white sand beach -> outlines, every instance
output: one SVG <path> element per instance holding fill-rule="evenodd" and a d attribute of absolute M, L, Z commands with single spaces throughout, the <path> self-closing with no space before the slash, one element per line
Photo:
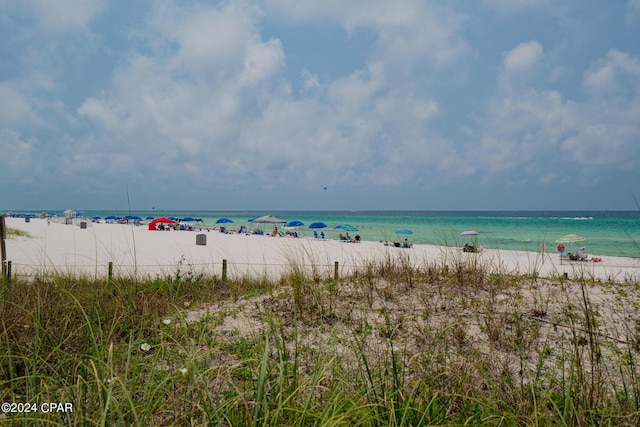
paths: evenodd
<path fill-rule="evenodd" d="M 11 261 L 13 275 L 30 275 L 51 271 L 81 273 L 91 277 L 106 277 L 110 261 L 115 275 L 173 275 L 179 268 L 181 272 L 221 274 L 223 260 L 227 260 L 228 276 L 276 276 L 290 269 L 294 265 L 332 276 L 337 261 L 340 275 L 348 274 L 352 270 L 386 258 L 410 260 L 415 266 L 454 264 L 466 261 L 477 262 L 494 272 L 524 274 L 538 272 L 542 277 L 561 276 L 566 273 L 569 278 L 584 277 L 622 282 L 637 282 L 640 278 L 640 259 L 589 254 L 601 258 L 602 262 L 581 262 L 561 261 L 557 253 L 542 253 L 485 249 L 480 253 L 463 253 L 460 248 L 426 245 L 415 245 L 409 249 L 386 246 L 379 242 L 346 243 L 335 240 L 221 233 L 217 230 L 181 231 L 151 231 L 145 226 L 97 223 L 89 223 L 87 228 L 32 218 L 27 222 L 22 218 L 6 218 L 7 227 L 27 232 L 30 237 L 14 236 L 6 240 L 7 260 Z M 206 245 L 196 245 L 196 235 L 205 234 Z"/>

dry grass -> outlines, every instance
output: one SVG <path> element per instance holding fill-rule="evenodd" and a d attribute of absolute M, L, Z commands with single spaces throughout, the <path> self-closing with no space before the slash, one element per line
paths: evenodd
<path fill-rule="evenodd" d="M 292 261 L 288 273 L 276 280 L 244 278 L 227 281 L 195 274 L 180 265 L 175 274 L 163 278 L 96 282 L 76 277 L 44 277 L 28 282 L 18 280 L 0 287 L 0 401 L 55 399 L 74 402 L 78 410 L 72 415 L 37 414 L 41 419 L 60 424 L 194 425 L 208 423 L 224 425 L 418 425 L 449 424 L 516 425 L 637 425 L 640 420 L 640 388 L 637 358 L 640 351 L 640 296 L 637 282 L 624 284 L 494 274 L 476 258 L 449 259 L 446 264 L 414 266 L 403 255 L 368 264 L 350 277 L 336 280 Z"/>

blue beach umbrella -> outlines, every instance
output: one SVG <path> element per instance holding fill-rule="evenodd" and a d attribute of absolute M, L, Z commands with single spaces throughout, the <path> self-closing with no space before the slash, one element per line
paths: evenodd
<path fill-rule="evenodd" d="M 155 218 L 152 216 L 148 216 L 144 219 L 148 220 L 152 220 Z"/>
<path fill-rule="evenodd" d="M 344 227 L 341 225 L 337 225 L 333 228 L 334 230 L 338 229 L 342 229 Z"/>
<path fill-rule="evenodd" d="M 178 218 L 171 216 L 167 218 L 174 221 L 179 221 L 179 218 Z"/>
<path fill-rule="evenodd" d="M 233 223 L 234 221 L 228 218 L 221 218 L 216 221 L 216 224 L 220 224 Z"/>
<path fill-rule="evenodd" d="M 136 215 L 131 215 L 133 216 L 129 216 L 125 217 L 126 219 L 135 220 L 139 221 L 143 219 L 141 217 Z"/>
<path fill-rule="evenodd" d="M 195 219 L 191 217 L 186 217 L 179 220 L 182 222 L 188 222 L 195 221 Z"/>
<path fill-rule="evenodd" d="M 288 227 L 295 227 L 304 225 L 303 221 L 295 220 L 293 221 L 291 221 L 285 225 Z"/>
<path fill-rule="evenodd" d="M 314 222 L 310 224 L 308 228 L 313 229 L 317 229 L 326 228 L 327 226 L 325 223 L 321 222 Z"/>
<path fill-rule="evenodd" d="M 117 217 L 113 215 L 108 215 L 110 216 L 105 216 L 105 218 L 103 219 L 108 220 L 113 220 L 117 219 Z"/>
<path fill-rule="evenodd" d="M 102 218 L 99 216 L 92 216 L 91 219 L 93 219 L 98 220 Z"/>
<path fill-rule="evenodd" d="M 355 227 L 348 224 L 342 226 L 342 230 L 343 230 L 346 232 L 358 232 L 359 230 L 359 229 Z"/>

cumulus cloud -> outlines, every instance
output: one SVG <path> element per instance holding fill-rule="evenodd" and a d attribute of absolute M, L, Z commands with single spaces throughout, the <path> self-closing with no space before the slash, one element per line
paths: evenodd
<path fill-rule="evenodd" d="M 439 2 L 418 0 L 404 0 L 393 2 L 378 0 L 356 0 L 345 2 L 337 0 L 321 1 L 269 0 L 267 4 L 269 9 L 296 23 L 310 22 L 316 25 L 339 25 L 350 33 L 362 30 L 373 30 L 377 35 L 377 42 L 371 53 L 372 59 L 379 60 L 382 56 L 393 62 L 395 68 L 411 65 L 424 59 L 434 66 L 445 66 L 471 53 L 470 45 L 458 34 L 467 19 L 465 15 L 450 8 L 442 6 Z"/>
<path fill-rule="evenodd" d="M 505 74 L 514 74 L 527 72 L 539 62 L 543 55 L 543 48 L 536 40 L 520 44 L 510 51 L 505 55 L 504 64 Z"/>
<path fill-rule="evenodd" d="M 99 46 L 108 36 L 92 24 L 101 13 L 109 13 L 106 3 L 64 1 L 47 19 L 47 2 L 29 0 L 20 6 L 0 4 L 21 18 L 30 15 L 28 28 L 34 34 L 2 44 L 8 50 L 21 46 L 14 68 L 5 65 L 7 79 L 0 81 L 0 144 L 12 158 L 0 158 L 1 175 L 7 176 L 27 166 L 36 181 L 51 174 L 86 191 L 106 191 L 125 182 L 154 182 L 146 191 L 159 195 L 184 191 L 186 185 L 199 195 L 223 188 L 233 193 L 250 189 L 255 195 L 280 189 L 341 188 L 354 194 L 382 189 L 415 191 L 442 188 L 456 182 L 525 184 L 533 181 L 545 185 L 567 177 L 567 169 L 596 181 L 603 171 L 630 171 L 639 155 L 640 71 L 638 53 L 619 48 L 579 66 L 565 62 L 548 37 L 514 37 L 514 44 L 503 53 L 483 50 L 471 37 L 478 22 L 452 4 L 432 1 L 300 1 L 286 0 L 215 2 L 165 0 L 150 3 L 133 26 L 118 31 L 119 44 Z M 325 73 L 312 61 L 290 68 L 297 51 L 278 35 L 310 25 L 326 31 L 340 30 L 345 39 L 367 33 L 356 45 L 362 55 L 336 73 Z M 539 7 L 536 2 L 488 0 L 484 3 L 511 14 Z M 82 47 L 89 39 L 104 56 L 88 54 Z M 74 80 L 85 72 L 101 76 L 89 82 Z M 452 78 L 474 68 L 468 80 Z M 573 92 L 564 86 L 570 80 L 576 82 Z"/>
<path fill-rule="evenodd" d="M 593 64 L 586 72 L 583 81 L 583 85 L 591 94 L 600 96 L 613 95 L 638 95 L 638 79 L 640 76 L 640 61 L 636 58 L 627 53 L 616 50 L 610 50 L 606 57 Z M 629 87 L 636 90 L 628 91 Z"/>
<path fill-rule="evenodd" d="M 87 31 L 89 23 L 98 15 L 106 9 L 106 4 L 104 0 L 58 0 L 53 2 L 46 0 L 23 0 L 18 2 L 14 2 L 10 1 L 0 2 L 0 12 L 4 11 L 5 13 L 16 14 L 24 18 L 33 20 L 35 23 L 34 27 L 38 31 L 49 33 L 60 33 L 70 31 Z"/>
<path fill-rule="evenodd" d="M 594 62 L 585 72 L 583 82 L 587 97 L 580 100 L 565 99 L 559 92 L 551 90 L 539 91 L 525 82 L 500 80 L 494 97 L 487 105 L 487 111 L 479 119 L 482 136 L 478 145 L 471 153 L 477 164 L 485 173 L 485 180 L 492 182 L 509 172 L 522 171 L 512 180 L 526 180 L 538 178 L 540 183 L 550 183 L 549 175 L 569 167 L 578 166 L 578 172 L 585 178 L 600 175 L 595 168 L 604 168 L 625 171 L 632 170 L 640 153 L 640 148 L 636 142 L 640 137 L 640 126 L 638 120 L 640 116 L 640 72 L 638 58 L 619 51 L 611 51 L 603 58 Z M 505 72 L 515 70 L 526 70 L 536 63 L 542 54 L 542 48 L 537 43 L 518 46 L 505 56 Z M 564 175 L 564 181 L 573 179 Z"/>

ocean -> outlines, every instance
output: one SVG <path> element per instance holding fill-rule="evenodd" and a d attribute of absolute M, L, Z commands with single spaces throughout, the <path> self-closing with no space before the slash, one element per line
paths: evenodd
<path fill-rule="evenodd" d="M 583 241 L 572 243 L 564 243 L 568 252 L 577 250 L 581 246 L 585 246 L 588 254 L 606 256 L 640 257 L 640 211 L 602 211 L 598 212 L 564 211 L 457 211 L 453 212 L 437 211 L 278 211 L 272 212 L 254 211 L 93 211 L 77 211 L 87 218 L 95 216 L 103 218 L 109 215 L 122 216 L 129 215 L 182 218 L 186 217 L 201 218 L 209 227 L 215 227 L 217 219 L 226 218 L 233 220 L 233 224 L 226 224 L 227 228 L 236 228 L 242 225 L 254 228 L 248 220 L 255 217 L 270 214 L 287 221 L 301 220 L 305 225 L 296 228 L 306 236 L 313 237 L 314 230 L 307 227 L 312 222 L 324 222 L 328 228 L 315 230 L 319 233 L 323 231 L 328 238 L 336 238 L 343 231 L 334 227 L 347 224 L 355 227 L 363 240 L 372 241 L 388 241 L 409 239 L 411 243 L 461 246 L 468 242 L 494 249 L 536 251 L 544 244 L 549 252 L 555 252 L 560 238 L 565 235 L 574 234 L 584 237 Z M 474 230 L 478 232 L 477 236 L 464 237 L 459 234 L 466 230 Z M 410 230 L 413 234 L 395 234 L 400 229 Z M 264 224 L 261 228 L 271 232 L 273 225 Z M 357 232 L 351 231 L 349 235 L 354 236 Z M 59 215 L 63 212 L 53 212 Z"/>

